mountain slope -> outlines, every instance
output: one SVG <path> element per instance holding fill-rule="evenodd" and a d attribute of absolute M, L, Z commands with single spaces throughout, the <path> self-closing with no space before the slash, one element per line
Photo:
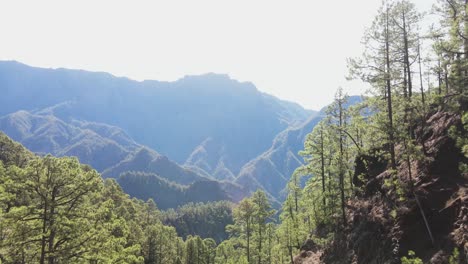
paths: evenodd
<path fill-rule="evenodd" d="M 56 156 L 76 156 L 81 162 L 92 166 L 102 173 L 103 177 L 109 177 L 118 178 L 123 172 L 132 171 L 150 172 L 155 173 L 169 181 L 181 184 L 188 184 L 209 178 L 206 174 L 200 175 L 196 172 L 182 167 L 156 152 L 136 143 L 120 128 L 104 124 L 73 120 L 68 123 L 52 115 L 35 114 L 25 111 L 19 111 L 0 118 L 0 129 L 15 140 L 20 142 L 35 153 L 44 154 L 49 153 Z M 46 111 L 37 111 L 42 114 Z"/>
<path fill-rule="evenodd" d="M 219 182 L 206 180 L 193 183 L 189 185 L 180 185 L 152 173 L 132 172 L 124 172 L 117 180 L 122 189 L 131 196 L 144 200 L 153 199 L 160 209 L 176 208 L 190 202 L 206 202 L 226 200 L 231 200 L 227 193 L 223 189 Z"/>
<path fill-rule="evenodd" d="M 89 160 L 89 164 L 104 164 L 103 159 L 114 162 L 118 162 L 122 155 L 128 157 L 104 172 L 109 176 L 116 178 L 124 190 L 133 197 L 146 200 L 150 198 L 154 200 L 161 209 L 175 208 L 190 202 L 206 202 L 226 200 L 236 201 L 245 196 L 241 187 L 231 183 L 213 181 L 190 170 L 181 167 L 154 151 L 137 145 L 117 128 L 95 123 L 73 122 L 76 126 L 70 125 L 52 116 L 35 115 L 25 111 L 21 111 L 0 118 L 0 129 L 4 130 L 33 148 L 36 153 L 48 153 L 64 156 L 76 156 L 81 160 Z M 35 155 L 21 145 L 11 140 L 7 135 L 0 131 L 0 160 L 8 164 L 25 165 L 27 159 L 32 159 Z M 121 143 L 130 143 L 130 145 L 119 145 L 109 137 L 114 139 Z M 89 128 L 95 129 L 102 135 L 107 135 L 109 139 L 101 136 Z M 143 173 L 148 171 L 153 173 Z"/>
<path fill-rule="evenodd" d="M 226 159 L 227 159 L 224 145 L 221 146 L 211 138 L 207 138 L 206 140 L 202 142 L 199 146 L 195 148 L 188 158 L 185 163 L 186 166 L 190 166 L 197 167 L 207 172 L 210 172 L 213 177 L 217 179 L 224 180 L 234 180 L 235 176 L 225 165 Z"/>
<path fill-rule="evenodd" d="M 25 166 L 29 160 L 35 157 L 35 155 L 20 144 L 14 141 L 1 131 L 0 132 L 0 160 L 5 166 L 14 165 L 20 167 Z"/>
<path fill-rule="evenodd" d="M 302 246 L 300 255 L 296 256 L 293 263 L 332 263 L 336 264 L 359 263 L 399 263 L 401 258 L 407 255 L 409 251 L 414 251 L 421 262 L 413 263 L 466 263 L 468 215 L 468 172 L 462 168 L 468 163 L 468 158 L 456 142 L 462 137 L 466 138 L 468 125 L 463 123 L 460 114 L 445 111 L 440 108 L 429 114 L 414 127 L 417 145 L 424 145 L 426 152 L 416 159 L 408 161 L 402 153 L 397 153 L 397 170 L 392 170 L 379 152 L 361 154 L 356 159 L 356 168 L 354 174 L 353 183 L 361 189 L 347 202 L 346 211 L 348 222 L 346 227 L 338 229 L 329 243 L 319 245 L 312 238 Z M 313 231 L 315 236 L 325 236 L 328 232 L 325 224 Z M 395 185 L 389 183 L 396 176 L 401 192 L 395 191 Z M 461 134 L 457 138 L 450 135 L 456 131 Z M 454 257 L 454 247 L 459 251 L 459 256 Z M 399 145 L 397 151 L 403 150 Z"/>
<path fill-rule="evenodd" d="M 254 192 L 257 188 L 261 188 L 268 192 L 277 202 L 281 202 L 284 198 L 281 192 L 285 187 L 295 169 L 303 164 L 303 159 L 297 154 L 303 148 L 306 135 L 311 132 L 314 126 L 322 119 L 323 115 L 319 114 L 310 119 L 299 127 L 288 129 L 282 132 L 274 139 L 273 144 L 268 150 L 255 159 L 246 164 L 241 170 L 235 182 L 245 187 Z"/>
<path fill-rule="evenodd" d="M 245 187 L 252 192 L 259 188 L 261 188 L 268 192 L 273 200 L 279 203 L 283 202 L 284 196 L 282 192 L 294 171 L 303 164 L 303 159 L 298 153 L 303 150 L 305 138 L 313 129 L 317 123 L 321 121 L 325 114 L 327 106 L 319 112 L 313 115 L 305 122 L 299 126 L 289 128 L 278 134 L 275 138 L 271 147 L 260 155 L 243 166 L 236 178 L 235 182 Z M 361 96 L 350 96 L 347 101 L 345 107 L 349 107 L 362 101 Z"/>
<path fill-rule="evenodd" d="M 191 170 L 182 167 L 171 161 L 166 157 L 161 155 L 153 150 L 143 147 L 130 155 L 120 162 L 102 172 L 102 176 L 105 178 L 110 177 L 115 178 L 119 177 L 122 173 L 130 171 L 136 171 L 156 174 L 170 181 L 181 184 L 190 184 L 199 181 L 207 180 L 207 178 L 198 174 Z"/>
<path fill-rule="evenodd" d="M 65 121 L 75 119 L 109 124 L 124 129 L 135 141 L 154 149 L 182 165 L 208 138 L 212 140 L 218 150 L 208 153 L 204 161 L 210 168 L 209 173 L 228 177 L 232 174 L 237 175 L 243 165 L 269 148 L 274 137 L 280 132 L 292 125 L 302 122 L 313 113 L 293 103 L 282 101 L 272 96 L 259 92 L 252 83 L 234 81 L 225 75 L 208 74 L 200 76 L 187 76 L 175 82 L 144 81 L 138 82 L 123 78 L 118 78 L 106 73 L 97 73 L 75 70 L 34 68 L 15 62 L 0 62 L 0 85 L 3 95 L 0 99 L 0 115 L 8 114 L 19 110 L 32 110 L 48 108 L 49 113 Z"/>
<path fill-rule="evenodd" d="M 45 154 L 49 153 L 58 156 L 77 156 L 82 163 L 88 164 L 101 171 L 125 158 L 126 156 L 140 147 L 119 128 L 103 124 L 83 122 L 76 121 L 71 123 L 67 123 L 51 115 L 39 115 L 24 111 L 19 111 L 0 118 L 0 129 L 13 139 L 20 142 L 35 153 Z"/>

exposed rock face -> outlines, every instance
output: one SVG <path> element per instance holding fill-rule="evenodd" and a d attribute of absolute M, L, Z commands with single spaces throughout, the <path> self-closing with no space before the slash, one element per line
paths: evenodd
<path fill-rule="evenodd" d="M 400 258 L 412 250 L 426 263 L 440 264 L 447 263 L 455 248 L 459 251 L 459 263 L 468 263 L 468 175 L 459 170 L 459 164 L 468 162 L 449 134 L 449 129 L 453 127 L 459 130 L 463 129 L 459 115 L 445 112 L 436 112 L 428 118 L 424 125 L 416 128 L 417 142 L 424 145 L 425 154 L 423 160 L 407 162 L 399 155 L 398 178 L 406 194 L 404 199 L 396 192 L 395 187 L 384 183 L 392 177 L 389 171 L 370 156 L 362 156 L 357 159 L 356 168 L 365 180 L 358 182 L 355 174 L 355 182 L 364 186 L 363 191 L 356 198 L 349 201 L 347 206 L 348 224 L 346 228 L 338 232 L 331 244 L 324 248 L 304 247 L 301 255 L 296 256 L 295 263 L 400 263 Z M 422 216 L 421 208 L 426 218 L 434 241 L 432 241 Z M 412 191 L 409 170 L 414 186 Z M 363 161 L 368 165 L 363 167 Z M 419 201 L 419 207 L 415 196 Z"/>

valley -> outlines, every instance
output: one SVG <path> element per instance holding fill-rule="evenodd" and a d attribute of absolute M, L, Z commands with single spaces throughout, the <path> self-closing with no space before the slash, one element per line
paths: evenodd
<path fill-rule="evenodd" d="M 383 0 L 380 4 L 367 0 L 357 3 L 346 1 L 247 1 L 223 2 L 207 0 L 193 1 L 97 1 L 61 2 L 46 0 L 25 7 L 23 1 L 0 1 L 2 41 L 0 45 L 0 264 L 426 264 L 468 264 L 468 0 Z"/>

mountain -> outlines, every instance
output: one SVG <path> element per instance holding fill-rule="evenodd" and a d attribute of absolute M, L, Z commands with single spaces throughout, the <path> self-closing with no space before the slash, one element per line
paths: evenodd
<path fill-rule="evenodd" d="M 124 131 L 119 128 L 104 124 L 74 121 L 69 123 L 63 121 L 52 115 L 44 115 L 34 114 L 23 110 L 1 117 L 0 118 L 0 129 L 13 139 L 21 143 L 34 152 L 41 154 L 51 154 L 57 156 L 77 156 L 82 163 L 88 164 L 101 171 L 119 162 L 131 153 L 142 147 L 130 138 Z"/>
<path fill-rule="evenodd" d="M 232 214 L 233 204 L 226 201 L 218 201 L 220 202 L 200 203 L 190 203 L 174 210 L 168 210 L 162 213 L 163 224 L 174 226 L 181 237 L 186 238 L 190 235 L 193 236 L 198 235 L 202 238 L 213 238 L 218 245 L 223 241 L 229 238 L 229 234 L 226 230 L 226 226 L 233 224 L 233 218 Z"/>
<path fill-rule="evenodd" d="M 137 144 L 119 128 L 104 124 L 73 120 L 68 123 L 52 115 L 47 115 L 45 111 L 40 110 L 35 114 L 22 110 L 0 118 L 0 129 L 38 154 L 51 154 L 59 156 L 75 156 L 82 162 L 96 167 L 99 171 L 103 171 L 103 177 L 117 178 L 119 183 L 126 192 L 134 197 L 146 200 L 150 198 L 157 202 L 161 209 L 174 208 L 190 202 L 202 202 L 226 200 L 238 201 L 248 194 L 242 187 L 232 183 L 214 181 L 210 180 L 211 176 L 194 167 L 188 168 L 182 167 L 151 149 Z M 12 152 L 8 146 L 0 146 Z"/>
<path fill-rule="evenodd" d="M 306 135 L 312 131 L 314 126 L 322 119 L 323 114 L 316 114 L 299 127 L 287 129 L 276 136 L 271 147 L 266 151 L 245 165 L 241 170 L 235 182 L 254 192 L 257 188 L 261 188 L 271 195 L 270 198 L 279 204 L 284 198 L 282 192 L 295 169 L 303 164 L 303 158 L 298 155 L 299 151 L 303 149 Z"/>
<path fill-rule="evenodd" d="M 130 171 L 136 171 L 156 174 L 171 181 L 181 184 L 190 184 L 199 181 L 207 180 L 207 178 L 198 174 L 195 172 L 182 167 L 171 161 L 165 156 L 163 156 L 153 150 L 143 147 L 130 155 L 120 162 L 102 172 L 102 176 L 105 178 L 110 177 L 115 178 L 119 177 L 122 173 Z"/>
<path fill-rule="evenodd" d="M 7 166 L 14 165 L 18 167 L 24 167 L 27 163 L 27 162 L 35 157 L 35 155 L 20 144 L 14 141 L 1 131 L 0 132 L 0 161 L 3 165 Z"/>
<path fill-rule="evenodd" d="M 34 68 L 17 62 L 0 61 L 0 85 L 2 92 L 0 103 L 0 129 L 38 154 L 50 153 L 57 156 L 77 156 L 82 163 L 89 164 L 101 172 L 103 177 L 118 178 L 124 174 L 126 190 L 132 189 L 132 195 L 143 199 L 166 192 L 181 196 L 177 187 L 183 186 L 188 192 L 198 186 L 201 191 L 209 191 L 213 181 L 217 187 L 210 189 L 233 201 L 238 201 L 257 188 L 263 188 L 274 202 L 282 201 L 281 192 L 294 169 L 301 164 L 301 158 L 297 156 L 306 135 L 320 118 L 320 113 L 307 110 L 296 104 L 281 100 L 257 90 L 252 83 L 235 81 L 226 75 L 208 74 L 197 76 L 187 76 L 175 82 L 146 81 L 140 82 L 103 73 L 78 70 Z M 159 187 L 151 191 L 140 183 L 150 181 Z M 139 194 L 129 184 L 138 185 L 146 195 Z"/>
<path fill-rule="evenodd" d="M 215 142 L 212 138 L 208 138 L 198 146 L 193 151 L 185 162 L 185 166 L 196 167 L 204 171 L 209 172 L 217 179 L 224 180 L 234 180 L 236 176 L 225 166 L 226 158 L 225 147 Z"/>
<path fill-rule="evenodd" d="M 268 149 L 276 135 L 289 127 L 303 122 L 314 113 L 296 104 L 284 101 L 258 91 L 252 83 L 235 81 L 226 75 L 212 74 L 197 76 L 187 76 L 175 82 L 146 81 L 140 82 L 107 74 L 78 70 L 33 68 L 17 62 L 3 61 L 0 65 L 0 86 L 2 90 L 0 101 L 0 116 L 22 110 L 31 111 L 47 108 L 42 114 L 53 115 L 62 120 L 83 120 L 89 122 L 103 123 L 119 127 L 128 133 L 134 140 L 155 150 L 180 164 L 199 166 L 207 173 L 223 179 L 231 178 L 239 173 L 242 166 Z M 207 150 L 207 141 L 211 145 Z"/>
<path fill-rule="evenodd" d="M 210 202 L 214 201 L 231 200 L 227 193 L 223 190 L 221 184 L 216 181 L 210 181 L 208 180 L 195 182 L 189 185 L 180 185 L 152 173 L 132 172 L 124 172 L 117 180 L 122 189 L 131 196 L 144 200 L 153 199 L 160 209 L 176 208 L 185 204 L 192 202 Z"/>
<path fill-rule="evenodd" d="M 51 154 L 57 156 L 76 156 L 83 163 L 88 164 L 100 171 L 103 177 L 118 178 L 121 174 L 131 171 L 154 173 L 171 183 L 186 184 L 191 184 L 198 181 L 205 181 L 211 176 L 201 175 L 192 170 L 182 167 L 153 150 L 135 143 L 122 129 L 110 125 L 74 120 L 68 123 L 52 115 L 35 114 L 22 110 L 0 118 L 0 129 L 13 139 L 21 143 L 34 152 L 40 154 Z M 45 111 L 38 111 L 39 114 Z"/>
<path fill-rule="evenodd" d="M 304 149 L 304 142 L 307 136 L 313 129 L 317 123 L 321 121 L 325 114 L 327 107 L 313 115 L 301 125 L 296 127 L 291 127 L 280 133 L 274 139 L 271 147 L 260 155 L 243 166 L 235 181 L 235 182 L 249 190 L 254 191 L 258 188 L 262 188 L 269 194 L 271 199 L 279 204 L 284 200 L 284 194 L 282 192 L 294 171 L 303 164 L 303 158 L 297 153 Z M 362 101 L 361 96 L 350 96 L 345 106 L 346 108 Z"/>

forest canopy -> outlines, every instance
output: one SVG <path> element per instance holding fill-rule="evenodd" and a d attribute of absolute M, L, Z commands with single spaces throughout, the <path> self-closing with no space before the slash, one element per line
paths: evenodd
<path fill-rule="evenodd" d="M 430 223 L 441 218 L 445 212 L 467 201 L 450 197 L 440 202 L 444 207 L 428 210 L 430 193 L 426 187 L 438 184 L 458 195 L 466 189 L 468 146 L 468 3 L 463 0 L 440 0 L 433 10 L 440 20 L 426 32 L 422 30 L 422 14 L 408 0 L 394 1 L 384 1 L 373 22 L 363 36 L 364 52 L 361 57 L 348 59 L 349 78 L 366 82 L 372 88 L 360 103 L 350 104 L 342 88 L 338 88 L 333 103 L 326 109 L 324 117 L 307 136 L 301 154 L 305 164 L 296 169 L 285 188 L 286 198 L 279 211 L 274 209 L 267 194 L 259 189 L 236 204 L 225 201 L 210 203 L 190 203 L 173 210 L 161 211 L 152 199 L 145 201 L 127 195 L 116 180 L 102 178 L 97 171 L 71 157 L 36 156 L 0 132 L 0 263 L 129 263 L 162 264 L 171 263 L 198 264 L 225 263 L 246 264 L 297 263 L 301 257 L 318 258 L 326 263 L 343 263 L 333 260 L 351 257 L 338 252 L 352 251 L 352 257 L 363 263 L 379 263 L 369 261 L 418 261 L 419 257 L 428 260 L 435 254 L 433 248 L 440 249 L 441 259 L 456 262 L 466 256 L 466 233 L 457 229 L 449 236 Z M 164 179 L 149 173 L 132 172 L 121 176 L 120 181 L 124 185 L 136 182 L 149 188 L 171 187 L 164 198 L 164 209 L 187 193 L 188 187 L 174 186 Z M 411 239 L 400 234 L 408 230 L 398 225 L 408 219 L 416 219 L 424 241 L 412 248 L 406 243 Z M 362 241 L 372 241 L 371 232 L 386 234 L 389 225 L 396 240 L 383 238 L 371 245 Z M 352 237 L 356 228 L 367 237 L 363 240 Z M 366 247 L 375 246 L 374 251 L 362 253 Z M 375 230 L 360 227 L 370 222 Z M 453 213 L 451 225 L 461 217 Z M 221 199 L 223 194 L 209 193 Z M 466 222 L 456 222 L 463 228 Z M 357 245 L 351 251 L 348 245 Z"/>

